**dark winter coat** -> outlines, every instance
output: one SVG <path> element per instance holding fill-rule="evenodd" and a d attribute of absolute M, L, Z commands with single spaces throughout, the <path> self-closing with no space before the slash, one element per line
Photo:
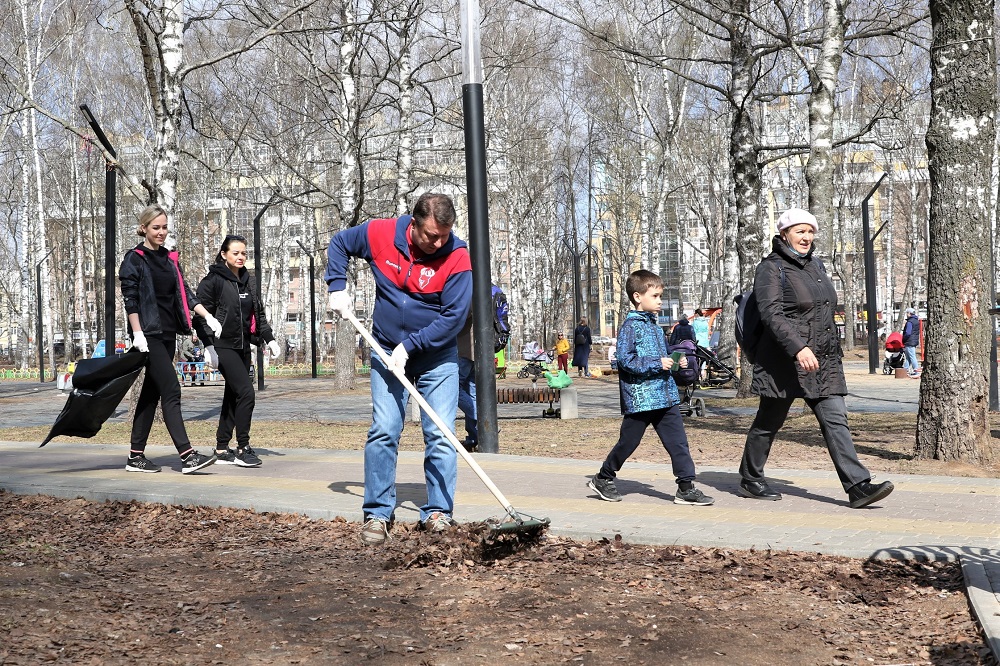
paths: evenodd
<path fill-rule="evenodd" d="M 119 269 L 119 279 L 126 314 L 138 314 L 141 329 L 145 336 L 158 335 L 163 332 L 153 281 L 146 254 L 151 251 L 141 242 L 134 248 L 127 251 Z M 171 250 L 168 254 L 169 263 L 175 268 L 177 276 L 177 289 L 175 301 L 178 311 L 177 321 L 183 324 L 184 329 L 176 332 L 190 335 L 192 319 L 191 312 L 200 302 L 194 293 L 185 282 L 179 263 L 177 252 Z"/>
<path fill-rule="evenodd" d="M 904 346 L 913 347 L 919 347 L 920 343 L 920 321 L 918 315 L 914 314 L 907 318 L 902 334 Z"/>
<path fill-rule="evenodd" d="M 619 331 L 616 346 L 621 408 L 623 414 L 628 414 L 672 407 L 680 402 L 677 386 L 670 372 L 663 369 L 662 360 L 670 354 L 662 330 L 657 324 L 656 313 L 631 310 L 627 315 Z"/>
<path fill-rule="evenodd" d="M 690 340 L 697 343 L 697 338 L 694 329 L 691 325 L 686 317 L 682 317 L 674 327 L 670 335 L 669 344 L 675 345 L 684 340 Z"/>
<path fill-rule="evenodd" d="M 772 240 L 772 253 L 759 264 L 755 272 L 754 289 L 765 330 L 758 347 L 753 375 L 752 390 L 756 395 L 778 398 L 820 398 L 847 393 L 842 361 L 842 352 L 834 316 L 837 305 L 836 291 L 821 262 L 810 253 L 802 258 L 793 253 L 778 235 Z M 803 372 L 794 356 L 808 345 L 819 361 L 819 370 L 811 373 Z"/>
<path fill-rule="evenodd" d="M 574 330 L 573 338 L 574 344 L 574 349 L 572 362 L 572 366 L 582 368 L 589 367 L 589 357 L 591 352 L 592 340 L 591 329 L 585 325 L 578 325 Z M 583 344 L 577 341 L 583 339 Z"/>
<path fill-rule="evenodd" d="M 252 344 L 257 345 L 268 342 L 274 340 L 274 335 L 265 315 L 264 309 L 257 295 L 255 286 L 246 268 L 241 268 L 238 277 L 223 263 L 217 263 L 210 266 L 208 274 L 200 282 L 197 293 L 200 303 L 222 324 L 222 331 L 218 339 L 214 336 L 202 316 L 195 317 L 194 323 L 200 339 L 205 346 L 212 345 L 222 348 L 242 350 L 248 348 Z M 249 322 L 244 322 L 240 300 L 240 292 L 249 293 L 252 301 L 252 314 Z"/>

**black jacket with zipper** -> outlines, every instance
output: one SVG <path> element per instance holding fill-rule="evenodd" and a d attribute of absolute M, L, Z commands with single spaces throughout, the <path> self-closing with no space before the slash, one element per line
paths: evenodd
<path fill-rule="evenodd" d="M 198 300 L 222 324 L 222 331 L 219 337 L 214 336 L 202 317 L 195 317 L 195 324 L 199 337 L 205 346 L 212 345 L 222 348 L 242 350 L 253 344 L 260 344 L 259 337 L 265 344 L 275 339 L 248 271 L 241 267 L 238 278 L 223 262 L 210 265 L 208 274 L 203 278 L 198 287 Z M 243 320 L 239 294 L 242 290 L 249 294 L 252 301 L 251 325 L 246 325 Z"/>
<path fill-rule="evenodd" d="M 134 248 L 127 251 L 119 269 L 119 278 L 126 314 L 138 314 L 141 329 L 145 336 L 160 335 L 163 331 L 151 272 L 146 254 L 152 251 L 141 243 Z M 177 276 L 176 302 L 178 310 L 177 321 L 187 328 L 176 332 L 182 334 L 191 334 L 193 308 L 199 304 L 199 300 L 185 282 L 176 251 L 170 251 L 168 255 L 169 262 L 174 266 Z M 131 333 L 131 322 L 128 327 Z"/>
<path fill-rule="evenodd" d="M 758 347 L 753 373 L 752 392 L 756 395 L 775 398 L 819 398 L 847 394 L 838 330 L 834 318 L 838 303 L 836 291 L 820 260 L 814 257 L 812 250 L 805 258 L 794 254 L 778 235 L 772 241 L 772 253 L 759 264 L 755 272 L 754 289 L 765 330 Z M 819 361 L 819 371 L 805 373 L 794 356 L 807 345 Z"/>

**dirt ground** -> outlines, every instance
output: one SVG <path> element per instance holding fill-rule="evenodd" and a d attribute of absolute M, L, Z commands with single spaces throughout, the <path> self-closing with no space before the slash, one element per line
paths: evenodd
<path fill-rule="evenodd" d="M 386 548 L 364 548 L 357 541 L 358 524 L 228 509 L 189 508 L 137 503 L 101 503 L 0 493 L 0 665 L 51 662 L 81 664 L 389 664 L 600 663 L 750 665 L 873 664 L 996 665 L 970 614 L 958 565 L 867 561 L 816 554 L 642 546 L 606 541 L 584 543 L 549 536 L 505 558 L 490 560 L 481 548 L 479 526 L 463 525 L 442 536 L 417 531 L 412 524 L 397 525 Z M 851 414 L 851 425 L 862 460 L 875 472 L 998 477 L 1000 469 L 913 458 L 914 414 Z M 620 419 L 501 419 L 501 449 L 504 453 L 600 460 L 617 438 Z M 300 423 L 255 421 L 255 432 L 267 432 L 266 447 L 359 448 L 367 422 Z M 736 466 L 750 416 L 685 420 L 693 455 L 698 466 Z M 790 418 L 768 463 L 775 468 L 830 469 L 830 463 L 813 417 L 807 413 Z M 650 433 L 634 458 L 650 462 L 667 461 L 659 444 Z M 48 428 L 0 429 L 0 440 L 41 440 Z M 212 442 L 215 422 L 188 421 L 193 442 Z M 125 424 L 109 424 L 97 438 L 104 443 L 129 441 Z M 406 428 L 402 448 L 420 451 L 419 428 Z M 159 425 L 150 440 L 169 441 Z M 708 394 L 709 406 L 727 402 Z"/>
<path fill-rule="evenodd" d="M 0 493 L 0 664 L 414 664 L 575 663 L 803 665 L 820 664 L 994 664 L 970 616 L 957 565 L 875 562 L 819 555 L 631 545 L 612 541 L 582 543 L 551 537 L 502 560 L 485 560 L 473 525 L 436 536 L 399 525 L 388 548 L 359 548 L 354 524 L 240 510 L 191 508 L 135 503 L 102 503 Z"/>

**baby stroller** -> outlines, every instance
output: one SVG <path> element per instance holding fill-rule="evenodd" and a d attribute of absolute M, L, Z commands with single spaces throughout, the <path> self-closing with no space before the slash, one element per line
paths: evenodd
<path fill-rule="evenodd" d="M 683 340 L 669 348 L 672 355 L 677 352 L 681 352 L 687 357 L 687 367 L 683 368 L 678 364 L 674 365 L 671 373 L 678 388 L 681 400 L 679 407 L 682 416 L 693 416 L 700 417 L 705 416 L 706 412 L 704 401 L 701 397 L 694 397 L 695 391 L 699 385 L 701 373 L 701 360 L 697 352 L 698 347 L 694 341 L 688 340 Z"/>
<path fill-rule="evenodd" d="M 699 361 L 703 363 L 705 368 L 705 377 L 704 384 L 710 387 L 721 386 L 737 379 L 734 369 L 723 362 L 716 353 L 716 352 L 708 348 L 698 345 L 695 351 Z"/>
<path fill-rule="evenodd" d="M 897 331 L 888 335 L 885 344 L 884 360 L 882 368 L 883 374 L 887 375 L 894 374 L 895 369 L 904 367 L 903 341 L 902 334 Z"/>
<path fill-rule="evenodd" d="M 528 362 L 517 372 L 517 377 L 522 379 L 530 377 L 534 383 L 547 369 L 546 365 L 552 361 L 554 357 L 553 352 L 546 352 L 537 341 L 529 341 L 522 349 L 522 358 Z"/>

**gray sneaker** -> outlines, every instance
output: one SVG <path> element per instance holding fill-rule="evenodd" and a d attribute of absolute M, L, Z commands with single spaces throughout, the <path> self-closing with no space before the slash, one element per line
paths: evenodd
<path fill-rule="evenodd" d="M 675 494 L 674 503 L 683 505 L 706 506 L 714 504 L 714 498 L 705 495 L 702 491 L 694 487 L 687 490 L 683 490 L 679 488 Z"/>
<path fill-rule="evenodd" d="M 227 447 L 228 448 L 222 449 L 216 448 L 215 453 L 217 459 L 216 464 L 225 465 L 236 465 L 236 452 Z"/>
<path fill-rule="evenodd" d="M 183 459 L 182 468 L 181 470 L 183 474 L 187 474 L 195 472 L 205 468 L 215 463 L 217 459 L 216 455 L 206 456 L 201 454 L 196 451 L 194 451 Z"/>
<path fill-rule="evenodd" d="M 621 497 L 617 489 L 613 479 L 606 479 L 600 478 L 597 474 L 588 480 L 587 485 L 590 489 L 594 490 L 602 500 L 616 502 L 621 501 Z"/>
<path fill-rule="evenodd" d="M 444 513 L 440 512 L 434 512 L 422 523 L 425 530 L 433 532 L 442 532 L 455 525 L 455 521 L 451 517 Z"/>
<path fill-rule="evenodd" d="M 242 467 L 259 467 L 262 465 L 262 461 L 255 453 L 251 446 L 248 445 L 244 447 L 238 448 L 235 454 L 235 464 Z"/>
<path fill-rule="evenodd" d="M 161 471 L 161 467 L 148 460 L 142 453 L 136 456 L 130 456 L 127 460 L 125 470 L 129 472 L 156 473 Z"/>
<path fill-rule="evenodd" d="M 362 542 L 368 545 L 378 545 L 382 544 L 389 539 L 389 525 L 387 521 L 376 517 L 368 517 L 365 522 L 360 533 L 360 538 Z"/>

